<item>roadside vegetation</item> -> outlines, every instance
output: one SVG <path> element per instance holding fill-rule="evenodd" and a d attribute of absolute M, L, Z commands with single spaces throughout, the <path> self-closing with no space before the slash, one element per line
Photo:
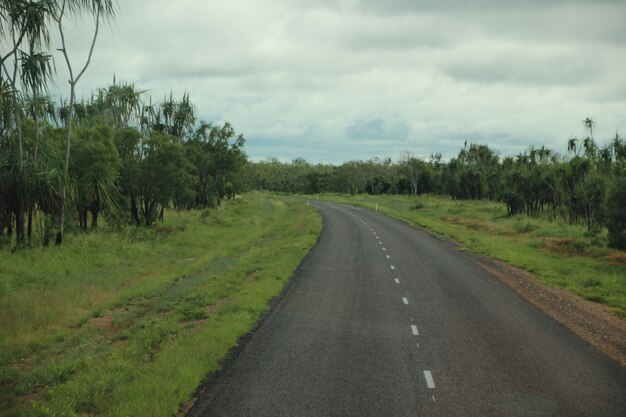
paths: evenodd
<path fill-rule="evenodd" d="M 46 246 L 51 242 L 62 245 L 65 235 L 97 230 L 104 219 L 109 227 L 121 228 L 129 224 L 149 227 L 162 218 L 168 207 L 178 210 L 213 208 L 242 190 L 241 171 L 247 159 L 243 149 L 245 139 L 228 123 L 214 124 L 197 119 L 197 110 L 186 92 L 178 98 L 173 93 L 156 102 L 135 84 L 115 80 L 82 99 L 76 98 L 76 87 L 96 50 L 99 31 L 115 17 L 117 1 L 109 0 L 0 0 L 0 43 L 4 46 L 0 55 L 0 245 L 9 245 L 15 250 L 30 246 Z M 86 57 L 73 57 L 71 46 L 65 43 L 68 27 L 83 19 L 93 19 L 91 49 Z M 50 84 L 65 85 L 68 81 L 70 87 L 66 97 L 54 97 L 47 94 Z M 55 70 L 59 60 L 68 67 L 69 80 L 57 80 Z M 60 45 L 51 45 L 51 35 L 54 31 L 60 36 Z M 52 54 L 58 52 L 56 65 Z"/>
<path fill-rule="evenodd" d="M 509 216 L 505 204 L 496 202 L 455 200 L 448 197 L 423 195 L 417 197 L 380 195 L 326 195 L 322 199 L 369 208 L 399 219 L 411 225 L 427 228 L 438 234 L 448 237 L 462 244 L 461 249 L 480 253 L 532 272 L 545 284 L 566 289 L 591 301 L 604 304 L 617 316 L 626 318 L 626 252 L 608 247 L 607 230 L 591 235 L 584 225 L 571 225 L 565 221 L 527 215 Z"/>
<path fill-rule="evenodd" d="M 533 147 L 515 156 L 501 156 L 487 145 L 465 144 L 456 157 L 445 161 L 440 154 L 431 155 L 427 160 L 418 158 L 409 152 L 404 152 L 398 161 L 374 159 L 366 161 L 350 161 L 337 166 L 324 164 L 313 165 L 300 158 L 290 163 L 282 163 L 274 158 L 246 166 L 248 187 L 253 189 L 305 194 L 332 193 L 380 195 L 413 195 L 433 194 L 450 197 L 455 200 L 486 200 L 502 203 L 506 210 L 505 214 L 512 217 L 524 216 L 562 221 L 572 225 L 583 225 L 590 236 L 607 232 L 608 242 L 611 247 L 626 250 L 626 150 L 626 142 L 617 134 L 603 145 L 598 145 L 593 136 L 595 119 L 588 117 L 581 122 L 587 136 L 583 139 L 571 138 L 567 141 L 567 153 L 563 155 L 551 149 Z"/>
<path fill-rule="evenodd" d="M 317 213 L 300 200 L 248 195 L 226 202 L 220 209 L 177 213 L 168 211 L 165 221 L 152 228 L 128 226 L 120 230 L 68 236 L 63 245 L 11 253 L 8 247 L 0 251 L 0 416 L 172 416 L 188 401 L 205 376 L 219 368 L 219 363 L 242 335 L 250 331 L 268 306 L 268 300 L 278 295 L 317 238 L 322 225 Z"/>

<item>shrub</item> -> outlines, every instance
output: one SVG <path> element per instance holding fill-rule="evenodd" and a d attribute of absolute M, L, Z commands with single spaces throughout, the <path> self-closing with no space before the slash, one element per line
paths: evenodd
<path fill-rule="evenodd" d="M 609 246 L 617 249 L 626 250 L 626 177 L 620 177 L 615 183 L 607 201 L 607 222 Z"/>

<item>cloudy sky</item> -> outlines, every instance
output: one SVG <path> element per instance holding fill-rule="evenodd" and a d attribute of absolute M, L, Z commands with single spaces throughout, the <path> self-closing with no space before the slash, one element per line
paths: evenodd
<path fill-rule="evenodd" d="M 230 121 L 247 139 L 246 149 L 252 160 L 275 156 L 287 161 L 300 156 L 312 162 L 339 162 L 376 157 L 397 159 L 404 149 L 424 158 L 435 151 L 453 157 L 467 141 L 487 144 L 507 156 L 533 145 L 544 145 L 564 153 L 568 137 L 584 135 L 581 122 L 587 115 L 597 119 L 596 141 L 603 143 L 626 128 L 626 1 L 610 1 L 540 0 L 327 0 L 118 0 L 118 15 L 113 25 L 102 30 L 91 66 L 79 86 L 79 96 L 87 97 L 93 89 L 110 83 L 114 75 L 148 90 L 157 101 L 172 90 L 177 97 L 188 91 L 201 119 L 214 122 Z M 88 25 L 70 26 L 70 47 L 76 63 L 88 47 Z M 64 86 L 62 58 L 56 55 L 60 86 Z"/>

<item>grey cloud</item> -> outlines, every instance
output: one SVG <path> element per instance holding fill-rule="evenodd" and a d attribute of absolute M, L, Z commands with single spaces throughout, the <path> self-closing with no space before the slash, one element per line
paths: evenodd
<path fill-rule="evenodd" d="M 450 13 L 471 11 L 474 10 L 502 10 L 531 9 L 536 10 L 566 4 L 576 4 L 580 5 L 589 4 L 620 4 L 621 0 L 598 0 L 594 1 L 586 0 L 387 0 L 383 1 L 379 0 L 357 0 L 355 4 L 354 8 L 368 11 L 376 13 L 389 13 L 393 14 L 408 13 L 415 13 L 435 11 L 444 11 Z"/>
<path fill-rule="evenodd" d="M 410 130 L 405 123 L 401 121 L 386 121 L 380 118 L 373 118 L 375 119 L 359 120 L 355 121 L 345 129 L 345 136 L 349 141 L 370 142 L 375 142 L 383 140 L 401 141 L 406 139 Z"/>
<path fill-rule="evenodd" d="M 483 84 L 500 83 L 509 83 L 521 85 L 554 86 L 561 85 L 575 85 L 593 80 L 602 76 L 601 70 L 590 65 L 585 61 L 583 56 L 574 56 L 530 57 L 526 55 L 512 56 L 508 54 L 500 57 L 496 56 L 482 58 L 477 57 L 473 60 L 454 64 L 445 69 L 445 73 L 456 80 Z"/>
<path fill-rule="evenodd" d="M 174 78 L 179 77 L 192 79 L 223 78 L 239 78 L 251 76 L 260 72 L 260 69 L 252 66 L 241 66 L 233 67 L 217 66 L 195 67 L 174 66 L 166 69 L 161 73 L 165 76 Z"/>
<path fill-rule="evenodd" d="M 412 18 L 376 20 L 371 20 L 355 26 L 350 32 L 345 35 L 346 48 L 358 50 L 382 50 L 386 51 L 407 50 L 423 47 L 445 48 L 455 43 L 460 35 L 452 30 L 448 20 L 432 17 L 427 18 Z"/>

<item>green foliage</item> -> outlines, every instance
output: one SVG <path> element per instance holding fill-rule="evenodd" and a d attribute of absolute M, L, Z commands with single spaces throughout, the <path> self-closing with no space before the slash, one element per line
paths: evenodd
<path fill-rule="evenodd" d="M 73 155 L 70 167 L 70 174 L 75 178 L 77 191 L 76 206 L 79 216 L 79 225 L 83 230 L 87 230 L 87 213 L 91 212 L 92 220 L 91 225 L 94 230 L 97 226 L 98 216 L 101 210 L 111 207 L 116 205 L 116 182 L 121 161 L 113 139 L 113 133 L 111 128 L 105 125 L 101 125 L 91 128 L 83 128 L 77 131 L 74 142 Z"/>
<path fill-rule="evenodd" d="M 245 140 L 242 135 L 238 135 L 230 124 L 226 123 L 222 126 L 214 126 L 205 122 L 201 122 L 199 127 L 194 131 L 190 139 L 185 142 L 185 150 L 187 158 L 195 167 L 195 197 L 192 205 L 197 208 L 206 207 L 218 207 L 224 198 L 231 198 L 242 189 L 240 175 L 241 171 L 246 162 L 246 157 L 243 151 Z M 183 201 L 178 205 L 185 205 Z M 191 205 L 187 202 L 187 206 Z"/>
<path fill-rule="evenodd" d="M 193 179 L 193 167 L 185 157 L 183 145 L 168 134 L 153 132 L 151 137 L 144 141 L 143 157 L 139 163 L 139 175 L 137 183 L 139 194 L 139 212 L 143 219 L 144 225 L 151 226 L 170 201 L 176 199 L 183 206 L 191 201 L 193 197 L 192 189 Z"/>
<path fill-rule="evenodd" d="M 626 250 L 626 176 L 623 176 L 616 181 L 607 202 L 607 222 L 609 246 L 617 249 Z"/>

